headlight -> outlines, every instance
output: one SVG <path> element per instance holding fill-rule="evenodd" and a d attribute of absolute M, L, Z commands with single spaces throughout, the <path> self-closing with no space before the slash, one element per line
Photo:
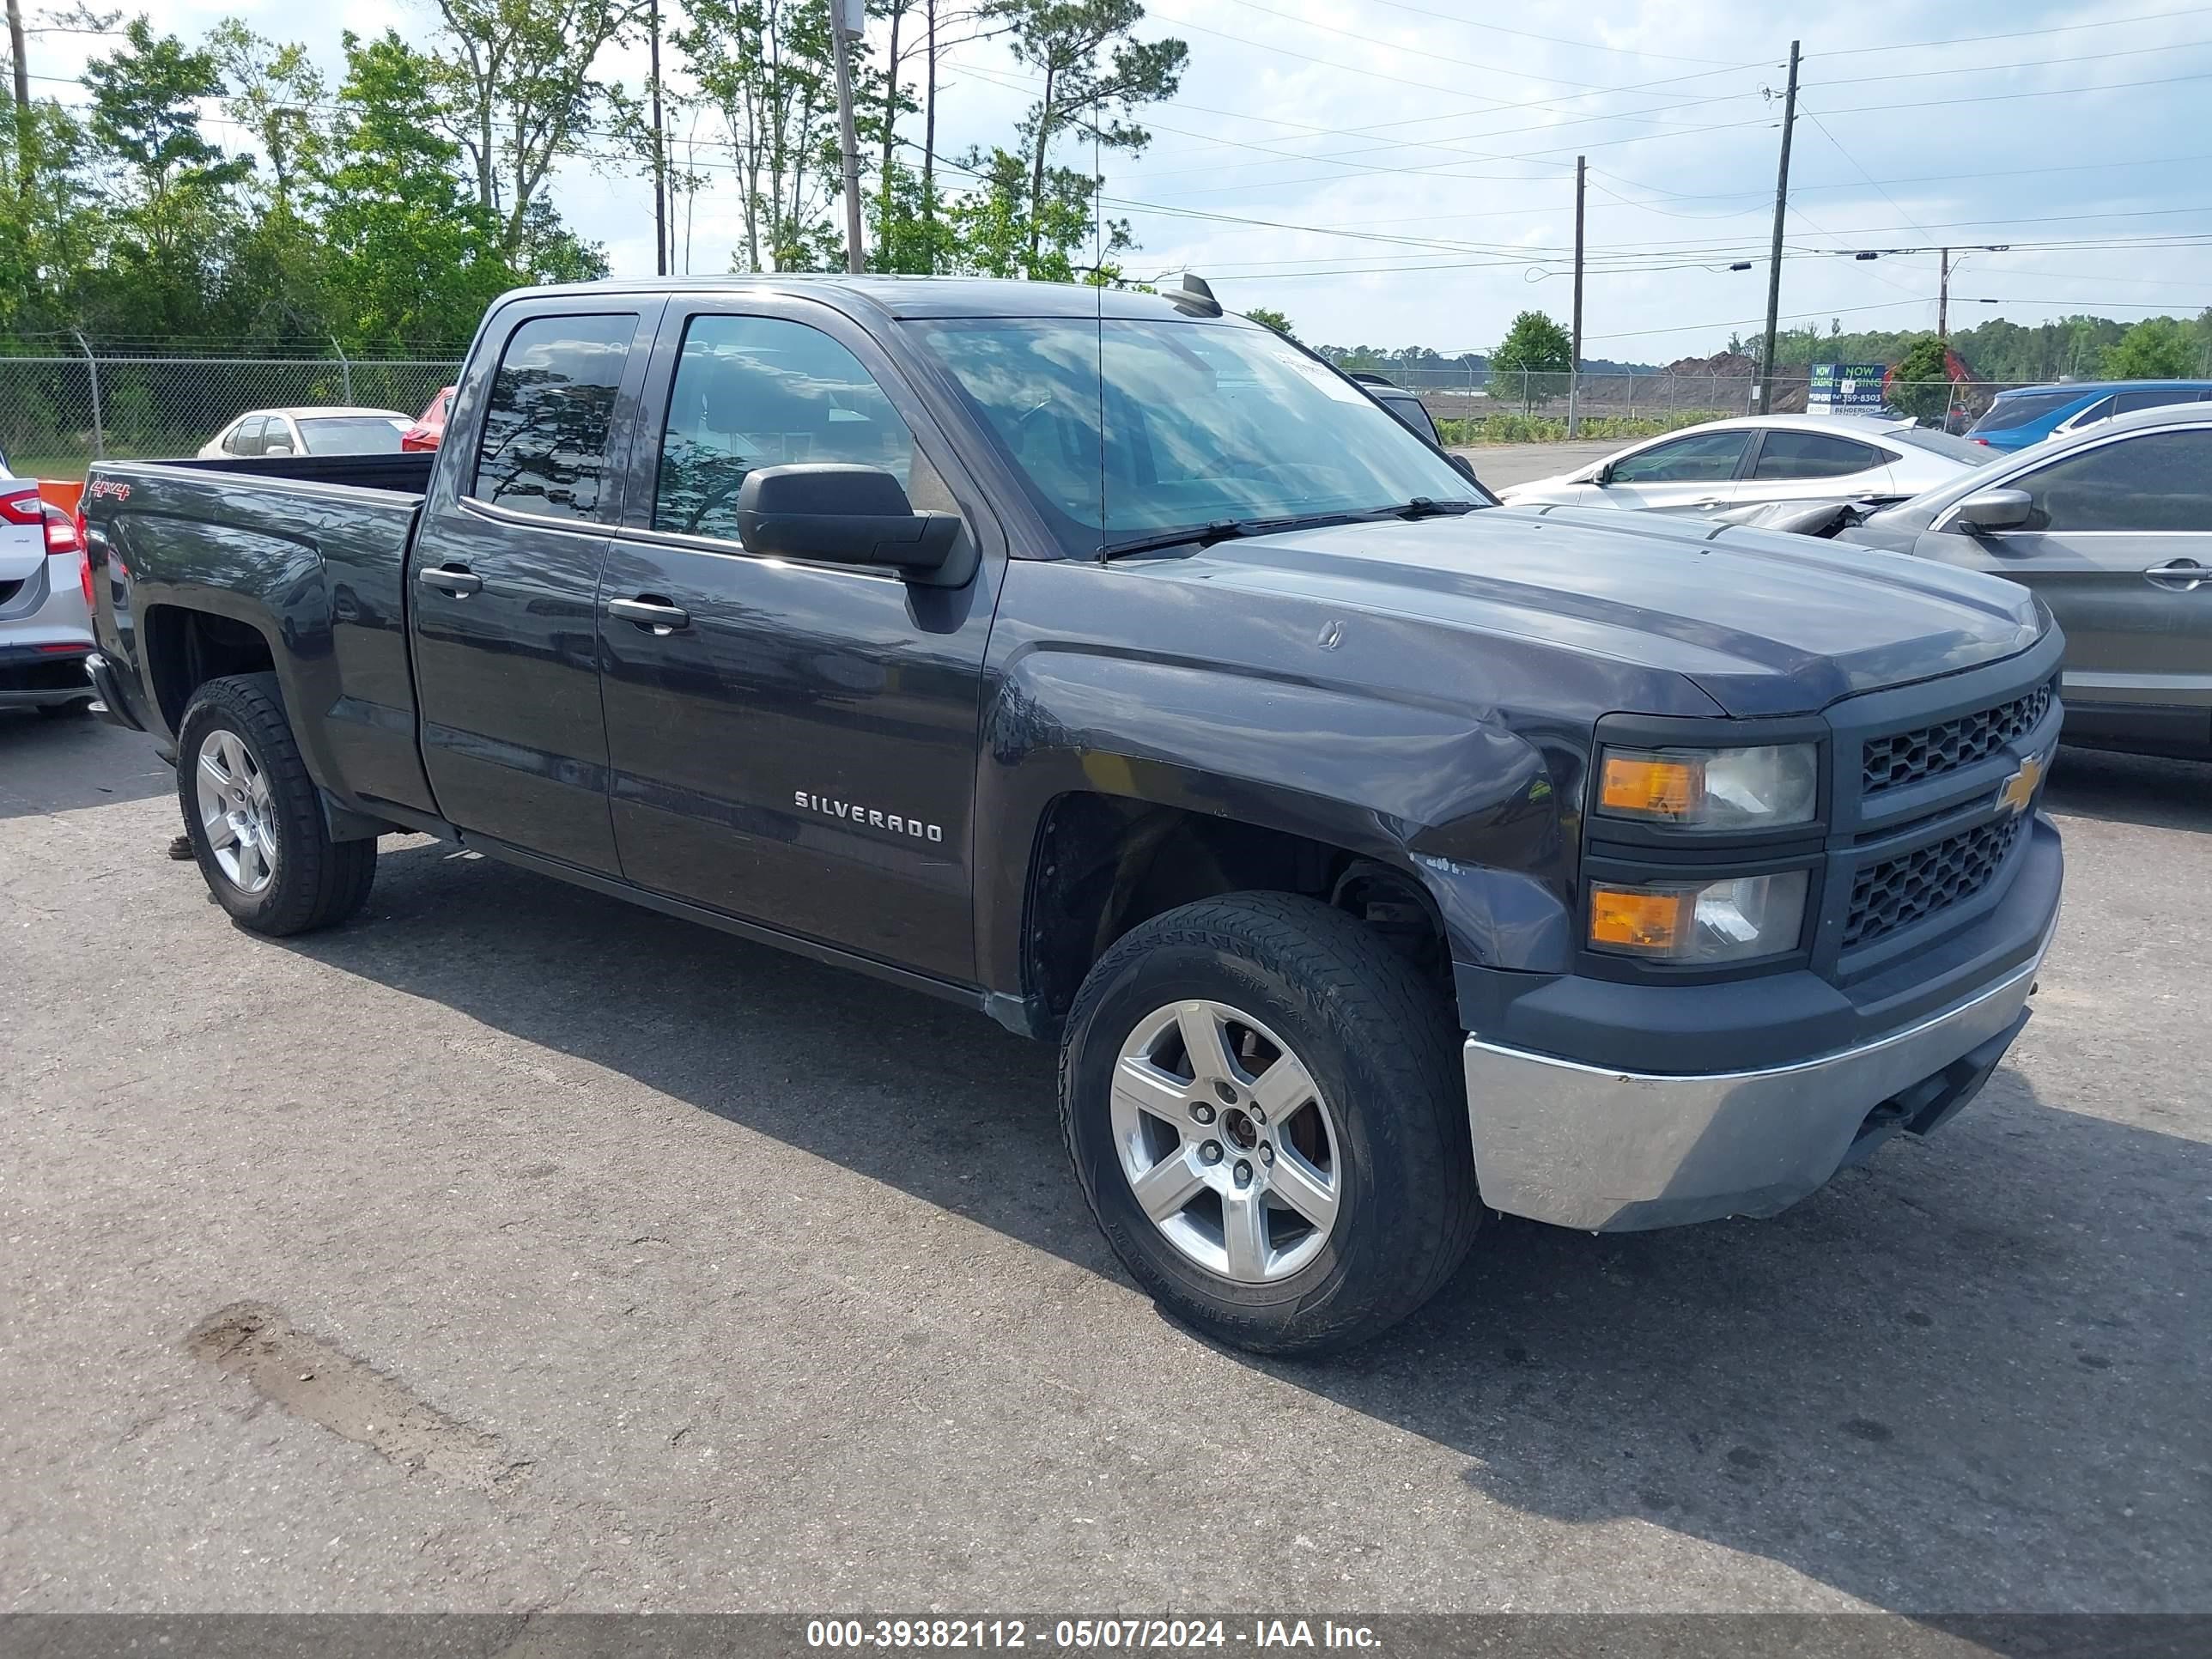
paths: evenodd
<path fill-rule="evenodd" d="M 1801 871 L 1708 882 L 1632 886 L 1598 881 L 1589 890 L 1589 944 L 1595 950 L 1649 959 L 1692 964 L 1722 963 L 1785 953 L 1796 948 L 1801 937 L 1808 884 L 1807 872 Z"/>
<path fill-rule="evenodd" d="M 1717 831 L 1756 830 L 1813 821 L 1818 805 L 1818 749 L 1813 743 L 1709 750 L 1672 749 L 1647 750 L 1607 747 L 1602 753 L 1597 812 L 1605 816 Z"/>

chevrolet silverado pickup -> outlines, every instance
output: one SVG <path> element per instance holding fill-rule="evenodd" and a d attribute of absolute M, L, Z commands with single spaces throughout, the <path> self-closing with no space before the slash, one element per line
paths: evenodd
<path fill-rule="evenodd" d="M 96 465 L 83 507 L 100 600 L 92 676 L 111 719 L 149 733 L 175 765 L 184 827 L 211 892 L 243 928 L 276 936 L 343 922 L 363 903 L 384 833 L 427 832 L 543 873 L 971 1006 L 1060 1048 L 1060 1111 L 1077 1183 L 1127 1271 L 1167 1310 L 1227 1340 L 1262 1351 L 1321 1350 L 1382 1331 L 1438 1290 L 1493 1210 L 1595 1231 L 1777 1213 L 1899 1132 L 1927 1134 L 1977 1093 L 2019 1030 L 2060 905 L 2060 838 L 2036 805 L 2059 727 L 2059 629 L 2026 589 L 1926 561 L 1735 527 L 1566 508 L 1510 509 L 1326 362 L 1219 307 L 1201 283 L 1162 295 L 981 281 L 765 276 L 544 288 L 501 298 L 483 322 L 435 454 Z"/>

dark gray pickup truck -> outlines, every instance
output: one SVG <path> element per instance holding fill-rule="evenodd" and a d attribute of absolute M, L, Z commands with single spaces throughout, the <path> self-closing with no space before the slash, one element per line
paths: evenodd
<path fill-rule="evenodd" d="M 97 466 L 84 507 L 100 596 L 94 680 L 112 720 L 149 732 L 176 763 L 184 820 L 210 888 L 242 927 L 275 935 L 341 922 L 363 902 L 383 832 L 426 831 L 556 877 L 960 1002 L 1061 1048 L 1061 1112 L 1078 1182 L 1130 1273 L 1168 1309 L 1233 1343 L 1280 1352 L 1368 1336 L 1418 1308 L 1458 1266 L 1487 1209 L 1598 1231 L 1778 1212 L 1899 1131 L 1929 1133 L 1981 1087 L 2019 1028 L 2060 903 L 2060 841 L 2035 804 L 2059 726 L 2057 629 L 2023 588 L 1908 557 L 1634 514 L 1510 510 L 1328 364 L 1190 290 L 1162 296 L 971 281 L 736 278 L 518 292 L 483 322 L 436 456 Z"/>

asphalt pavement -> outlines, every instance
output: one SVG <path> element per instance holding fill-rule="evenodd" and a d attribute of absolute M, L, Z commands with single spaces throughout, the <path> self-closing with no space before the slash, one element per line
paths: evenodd
<path fill-rule="evenodd" d="M 1460 447 L 1452 452 L 1468 457 L 1480 481 L 1494 490 L 1572 471 L 1627 447 L 1627 440 Z"/>
<path fill-rule="evenodd" d="M 237 931 L 164 845 L 178 824 L 171 781 L 143 739 L 101 726 L 0 714 L 0 1607 L 9 1610 L 1082 1609 L 2112 1610 L 2212 1608 L 2212 1094 L 2204 1083 L 2212 768 L 2063 754 L 2052 788 L 2070 857 L 2067 913 L 2027 1030 L 1984 1096 L 1929 1142 L 1898 1144 L 1780 1218 L 1603 1238 L 1500 1221 L 1442 1298 L 1394 1336 L 1333 1362 L 1263 1363 L 1200 1341 L 1157 1313 L 1108 1256 L 1069 1179 L 1054 1115 L 1053 1054 L 969 1014 L 416 839 L 391 838 L 366 915 L 339 932 L 277 944 Z"/>

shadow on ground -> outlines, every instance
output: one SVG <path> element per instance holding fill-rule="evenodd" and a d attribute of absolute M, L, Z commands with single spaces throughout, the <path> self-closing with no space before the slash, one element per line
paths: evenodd
<path fill-rule="evenodd" d="M 2055 812 L 2110 821 L 2203 831 L 2212 830 L 2212 763 L 2119 755 L 2063 746 L 2046 789 L 2045 806 Z"/>
<path fill-rule="evenodd" d="M 58 718 L 43 716 L 30 709 L 0 708 L 0 821 L 40 812 L 56 812 L 144 799 L 174 790 L 174 773 L 156 756 L 151 738 L 81 714 Z"/>
<path fill-rule="evenodd" d="M 1462 1454 L 1470 1489 L 1516 1509 L 1582 1522 L 1630 1518 L 1773 1559 L 1881 1607 L 1921 1613 L 2009 1607 L 2201 1608 L 2212 1604 L 2212 1323 L 2205 1307 L 2212 1146 L 2117 1121 L 2127 1102 L 2043 1100 L 2010 1068 L 1941 1136 L 1899 1145 L 1779 1219 L 1601 1238 L 1503 1220 L 1440 1300 L 1391 1338 L 1327 1364 L 1239 1361 Z M 294 943 L 313 957 L 618 1073 L 1104 1274 L 1119 1275 L 1066 1174 L 1054 1112 L 1054 1054 L 967 1012 L 431 844 L 389 850 L 366 923 Z M 2077 768 L 2068 787 L 2074 811 L 2094 787 Z"/>

